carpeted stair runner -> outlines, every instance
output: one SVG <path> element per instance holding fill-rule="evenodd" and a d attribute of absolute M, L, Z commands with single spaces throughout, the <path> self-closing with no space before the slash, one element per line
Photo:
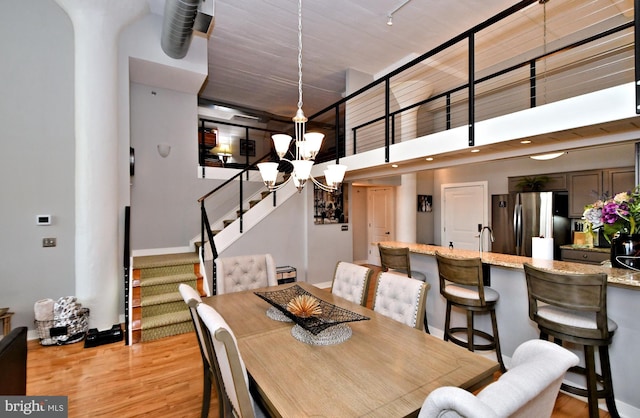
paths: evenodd
<path fill-rule="evenodd" d="M 134 333 L 133 342 L 142 342 L 193 331 L 193 327 L 189 311 L 178 290 L 179 283 L 186 283 L 202 294 L 202 277 L 199 272 L 199 258 L 196 252 L 152 256 L 134 257 L 133 264 L 134 276 L 133 327 Z"/>

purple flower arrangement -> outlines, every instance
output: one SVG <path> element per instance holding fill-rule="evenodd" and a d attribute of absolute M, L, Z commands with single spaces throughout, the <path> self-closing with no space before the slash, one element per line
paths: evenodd
<path fill-rule="evenodd" d="M 583 218 L 586 222 L 588 231 L 593 232 L 602 228 L 605 238 L 610 242 L 618 233 L 635 234 L 640 232 L 640 186 L 637 186 L 633 191 L 618 193 L 612 198 L 606 198 L 598 200 L 592 204 L 586 206 L 583 214 Z"/>

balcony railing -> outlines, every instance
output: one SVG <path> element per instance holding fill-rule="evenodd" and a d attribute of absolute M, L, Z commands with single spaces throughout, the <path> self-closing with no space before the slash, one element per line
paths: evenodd
<path fill-rule="evenodd" d="M 315 130 L 322 131 L 333 146 L 316 160 L 322 162 L 386 146 L 386 162 L 389 158 L 389 145 L 461 126 L 469 126 L 469 146 L 474 146 L 474 127 L 477 122 L 634 81 L 636 53 L 633 7 L 620 6 L 628 3 L 599 0 L 586 2 L 575 0 L 541 3 L 537 0 L 525 0 L 352 93 L 340 101 L 312 115 L 309 119 Z"/>

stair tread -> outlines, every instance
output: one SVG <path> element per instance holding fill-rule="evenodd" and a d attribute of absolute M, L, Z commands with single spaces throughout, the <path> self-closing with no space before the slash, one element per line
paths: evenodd
<path fill-rule="evenodd" d="M 157 295 L 148 295 L 141 299 L 141 305 L 142 307 L 160 304 L 178 301 L 182 301 L 183 299 L 179 292 L 173 293 L 165 293 Z"/>
<path fill-rule="evenodd" d="M 184 264 L 193 264 L 201 262 L 196 252 L 189 252 L 187 253 L 180 253 L 160 255 L 144 256 L 134 257 L 133 262 L 133 268 L 137 269 L 159 267 Z"/>
<path fill-rule="evenodd" d="M 143 317 L 141 323 L 141 329 L 145 330 L 146 329 L 159 327 L 184 322 L 188 322 L 192 321 L 190 313 L 187 309 L 184 311 L 164 314 L 147 317 Z"/>
<path fill-rule="evenodd" d="M 142 278 L 140 282 L 141 287 L 172 283 L 181 283 L 187 281 L 192 281 L 197 279 L 197 276 L 193 273 L 183 273 L 185 274 L 180 274 L 161 276 L 156 277 Z"/>

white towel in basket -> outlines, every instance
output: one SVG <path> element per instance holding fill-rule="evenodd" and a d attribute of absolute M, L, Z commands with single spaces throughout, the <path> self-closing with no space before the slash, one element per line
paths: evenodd
<path fill-rule="evenodd" d="M 43 299 L 36 302 L 34 306 L 35 320 L 40 321 L 49 321 L 54 319 L 54 303 L 55 303 L 53 299 Z"/>

